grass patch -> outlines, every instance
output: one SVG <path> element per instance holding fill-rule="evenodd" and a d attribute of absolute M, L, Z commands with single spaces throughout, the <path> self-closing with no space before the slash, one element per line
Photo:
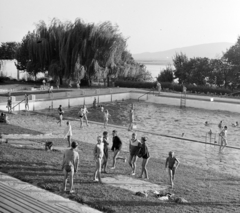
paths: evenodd
<path fill-rule="evenodd" d="M 0 133 L 3 134 L 25 134 L 38 135 L 43 133 L 41 132 L 32 130 L 17 126 L 11 124 L 1 123 L 0 124 Z"/>
<path fill-rule="evenodd" d="M 174 192 L 177 196 L 181 196 L 192 203 L 186 204 L 164 203 L 155 198 L 150 196 L 146 198 L 136 196 L 130 191 L 110 186 L 106 184 L 92 183 L 93 173 L 95 166 L 92 155 L 93 145 L 87 143 L 79 142 L 79 148 L 80 162 L 79 173 L 75 180 L 75 187 L 76 193 L 72 195 L 66 193 L 62 194 L 60 190 L 62 186 L 63 174 L 60 169 L 62 160 L 62 153 L 58 152 L 49 152 L 39 149 L 13 147 L 8 144 L 0 144 L 0 171 L 37 186 L 78 202 L 86 204 L 105 212 L 136 212 L 140 213 L 151 212 L 224 212 L 239 212 L 240 208 L 239 200 L 240 198 L 239 188 L 240 178 L 227 175 L 199 169 L 195 167 L 182 165 L 178 168 Z M 167 184 L 167 174 L 164 170 L 164 161 L 161 159 L 150 159 L 148 167 L 149 172 L 150 182 L 157 184 Z M 130 173 L 130 167 L 119 160 L 115 171 L 109 170 L 109 173 L 102 176 L 125 175 Z M 40 139 L 32 141 L 39 142 L 53 141 L 55 145 L 62 145 L 67 146 L 66 140 L 60 139 Z M 141 159 L 139 159 L 137 165 L 137 173 L 140 174 Z M 110 153 L 110 163 L 112 163 L 112 153 Z M 121 154 L 127 156 L 127 153 Z"/>

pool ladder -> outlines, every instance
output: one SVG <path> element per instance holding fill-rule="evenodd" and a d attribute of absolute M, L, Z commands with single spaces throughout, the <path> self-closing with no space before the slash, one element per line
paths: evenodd
<path fill-rule="evenodd" d="M 186 92 L 182 92 L 181 94 L 180 103 L 180 108 L 185 108 L 186 106 Z"/>

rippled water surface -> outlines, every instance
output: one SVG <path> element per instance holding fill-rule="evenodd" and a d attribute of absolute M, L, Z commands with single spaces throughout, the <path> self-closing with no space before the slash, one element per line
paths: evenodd
<path fill-rule="evenodd" d="M 226 148 L 222 151 L 219 151 L 219 146 L 208 145 L 186 141 L 184 138 L 195 139 L 201 141 L 206 141 L 206 133 L 211 129 L 213 133 L 216 133 L 216 139 L 218 142 L 218 123 L 223 119 L 223 124 L 228 126 L 228 144 L 231 146 L 240 146 L 239 140 L 240 136 L 240 127 L 232 127 L 232 123 L 239 122 L 240 124 L 240 114 L 220 111 L 214 111 L 190 108 L 182 109 L 178 107 L 144 103 L 140 104 L 135 104 L 135 112 L 138 129 L 180 137 L 181 137 L 184 132 L 184 136 L 182 140 L 175 139 L 148 134 L 149 141 L 148 143 L 151 154 L 151 156 L 161 158 L 167 157 L 168 151 L 174 150 L 181 163 L 199 166 L 206 169 L 213 169 L 218 171 L 236 175 L 240 175 L 240 150 Z M 209 126 L 205 126 L 205 121 L 208 121 Z M 214 138 L 210 141 L 214 144 Z M 207 141 L 210 142 L 209 138 Z"/>

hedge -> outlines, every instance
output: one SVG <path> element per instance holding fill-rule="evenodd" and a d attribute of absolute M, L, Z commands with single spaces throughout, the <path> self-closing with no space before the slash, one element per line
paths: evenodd
<path fill-rule="evenodd" d="M 210 94 L 223 95 L 232 93 L 231 90 L 223 88 L 215 88 L 207 86 L 202 86 L 186 85 L 187 91 L 191 93 Z M 138 88 L 151 89 L 156 88 L 156 82 L 143 82 L 125 81 L 116 81 L 115 84 L 115 86 L 133 88 Z M 180 85 L 175 83 L 165 82 L 161 82 L 161 85 L 162 89 L 166 91 L 167 90 L 179 92 L 182 92 L 182 85 Z"/>

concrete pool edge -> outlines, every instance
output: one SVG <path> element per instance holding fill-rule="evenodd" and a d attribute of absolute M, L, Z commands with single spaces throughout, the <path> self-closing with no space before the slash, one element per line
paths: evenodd
<path fill-rule="evenodd" d="M 162 104 L 176 106 L 180 106 L 181 93 L 170 93 L 162 92 L 159 97 L 154 94 L 148 94 L 142 91 L 134 91 L 134 90 L 123 92 L 125 91 L 117 91 L 111 92 L 111 90 L 107 90 L 111 93 L 101 94 L 97 94 L 81 95 L 72 97 L 67 95 L 68 96 L 57 98 L 52 98 L 38 99 L 29 101 L 29 111 L 33 111 L 38 110 L 50 108 L 58 108 L 59 104 L 65 107 L 70 107 L 80 105 L 92 105 L 94 98 L 96 98 L 98 104 L 102 103 L 107 102 L 119 101 L 132 99 L 133 100 L 139 100 L 157 104 Z M 190 107 L 209 110 L 215 110 L 235 112 L 240 112 L 240 100 L 221 97 L 216 97 L 196 96 L 187 94 L 186 101 L 186 107 Z M 25 102 L 21 102 L 14 110 L 17 111 L 25 110 Z M 6 103 L 0 103 L 0 110 L 7 112 Z M 17 102 L 14 102 L 13 105 L 17 105 Z"/>

